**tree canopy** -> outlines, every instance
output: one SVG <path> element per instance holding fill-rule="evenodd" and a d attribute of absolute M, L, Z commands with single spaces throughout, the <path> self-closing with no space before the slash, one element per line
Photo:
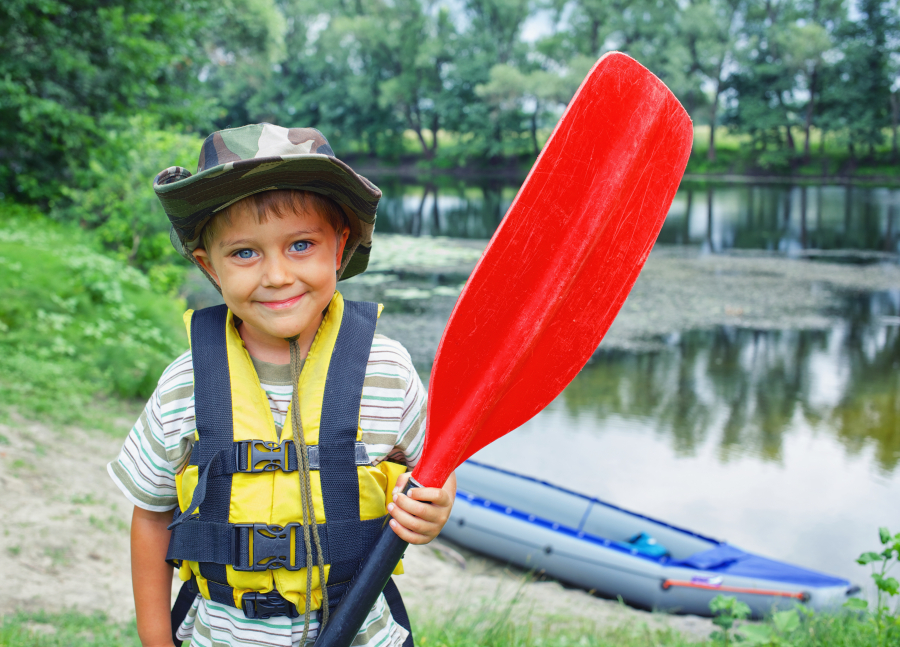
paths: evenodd
<path fill-rule="evenodd" d="M 660 76 L 678 96 L 697 123 L 724 126 L 745 136 L 759 166 L 785 167 L 810 162 L 813 132 L 826 134 L 863 162 L 887 143 L 897 164 L 900 106 L 900 2 L 894 0 L 724 0 L 182 0 L 161 4 L 144 0 L 6 0 L 0 10 L 0 192 L 27 201 L 51 204 L 97 187 L 116 150 L 143 150 L 140 136 L 130 145 L 121 136 L 144 128 L 194 134 L 259 121 L 318 127 L 328 134 L 340 154 L 375 155 L 387 162 L 412 153 L 441 165 L 487 165 L 503 159 L 532 157 L 587 71 L 602 53 L 615 49 L 628 53 Z M 708 156 L 716 158 L 716 128 L 710 128 Z M 170 149 L 172 141 L 148 135 L 146 141 Z"/>

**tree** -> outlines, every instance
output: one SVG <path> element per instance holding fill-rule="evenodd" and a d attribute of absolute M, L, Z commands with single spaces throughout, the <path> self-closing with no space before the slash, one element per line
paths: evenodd
<path fill-rule="evenodd" d="M 874 154 L 874 146 L 884 141 L 883 131 L 890 123 L 891 80 L 888 75 L 889 56 L 889 38 L 897 33 L 897 16 L 891 2 L 884 0 L 862 0 L 857 7 L 861 15 L 861 19 L 846 26 L 842 49 L 844 57 L 839 66 L 841 73 L 841 98 L 836 104 L 842 115 L 846 129 L 851 156 L 855 156 L 857 144 L 868 147 L 870 156 Z"/>
<path fill-rule="evenodd" d="M 449 67 L 455 59 L 456 30 L 446 7 L 441 7 L 432 14 L 417 0 L 398 0 L 388 12 L 385 33 L 390 35 L 389 44 L 391 75 L 382 85 L 381 102 L 383 106 L 393 106 L 402 118 L 405 125 L 415 133 L 426 159 L 433 159 L 438 149 L 438 132 L 452 110 L 453 98 L 451 84 L 448 78 Z M 426 140 L 425 129 L 431 132 L 430 143 Z"/>
<path fill-rule="evenodd" d="M 520 39 L 521 27 L 533 8 L 533 0 L 467 0 L 464 7 L 464 16 L 468 23 L 466 30 L 460 34 L 457 55 L 452 74 L 456 91 L 460 99 L 454 121 L 460 130 L 473 135 L 470 141 L 471 156 L 486 159 L 494 159 L 504 154 L 504 134 L 521 130 L 518 115 L 505 111 L 499 111 L 477 94 L 477 87 L 490 83 L 491 69 L 496 65 L 506 65 L 527 70 L 534 67 L 528 62 L 529 46 Z"/>
<path fill-rule="evenodd" d="M 76 182 L 76 175 L 87 166 L 91 149 L 104 146 L 120 126 L 133 133 L 129 119 L 138 115 L 151 117 L 149 121 L 188 130 L 212 128 L 221 101 L 239 103 L 230 96 L 234 75 L 216 74 L 223 67 L 239 68 L 248 61 L 279 48 L 278 19 L 270 0 L 175 0 L 162 7 L 152 0 L 111 0 L 101 3 L 84 0 L 11 0 L 0 3 L 0 160 L 0 191 L 17 199 L 48 203 L 60 197 L 60 186 Z"/>
<path fill-rule="evenodd" d="M 99 6 L 87 0 L 9 0 L 0 4 L 0 160 L 0 191 L 17 199 L 46 202 L 58 195 L 58 186 L 72 178 L 72 169 L 84 164 L 89 148 L 105 140 L 105 118 L 152 111 L 168 122 L 196 126 L 208 123 L 204 115 L 211 102 L 200 93 L 197 78 L 203 58 L 196 56 L 205 27 L 206 2 L 177 1 L 167 4 L 164 12 L 151 0 L 112 0 Z"/>
<path fill-rule="evenodd" d="M 788 70 L 795 74 L 800 82 L 798 89 L 808 94 L 805 107 L 802 111 L 804 136 L 803 155 L 804 164 L 810 161 L 810 135 L 816 112 L 817 99 L 820 92 L 820 76 L 826 54 L 834 51 L 835 44 L 832 35 L 834 28 L 843 19 L 845 11 L 842 0 L 822 3 L 821 0 L 814 0 L 811 6 L 805 12 L 809 21 L 800 21 L 787 25 L 777 36 L 779 48 L 784 54 L 784 63 Z"/>
<path fill-rule="evenodd" d="M 707 157 L 711 161 L 716 160 L 715 137 L 721 95 L 725 89 L 729 74 L 734 66 L 735 49 L 743 22 L 742 7 L 742 0 L 697 0 L 690 4 L 681 20 L 682 30 L 691 59 L 691 71 L 703 78 L 709 86 L 711 93 L 708 118 L 710 127 Z"/>

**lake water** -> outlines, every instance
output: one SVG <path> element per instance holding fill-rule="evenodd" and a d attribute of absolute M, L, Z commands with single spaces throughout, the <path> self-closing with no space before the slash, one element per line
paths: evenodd
<path fill-rule="evenodd" d="M 554 482 L 631 509 L 729 541 L 743 548 L 845 577 L 865 586 L 868 571 L 853 562 L 860 552 L 877 547 L 877 528 L 884 524 L 900 532 L 900 285 L 894 290 L 849 294 L 830 316 L 831 327 L 810 330 L 721 327 L 674 333 L 663 338 L 663 349 L 649 352 L 600 351 L 557 400 L 529 423 L 477 454 L 478 460 Z M 662 244 L 690 246 L 698 254 L 726 253 L 730 250 L 768 250 L 791 257 L 858 263 L 896 263 L 900 249 L 900 189 L 833 186 L 809 187 L 737 185 L 681 188 L 658 240 Z M 378 233 L 489 239 L 518 189 L 502 182 L 456 182 L 413 185 L 379 178 L 385 196 L 379 210 Z M 418 296 L 405 292 L 389 306 L 389 311 L 415 312 L 416 303 L 434 297 L 424 289 Z M 432 277 L 432 284 L 447 282 L 445 277 Z"/>

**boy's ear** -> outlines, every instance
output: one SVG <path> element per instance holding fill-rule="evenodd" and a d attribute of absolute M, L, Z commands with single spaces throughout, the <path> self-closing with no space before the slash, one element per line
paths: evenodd
<path fill-rule="evenodd" d="M 211 258 L 205 249 L 201 248 L 197 248 L 193 253 L 194 258 L 206 273 L 215 280 L 216 284 L 222 287 L 218 276 L 211 262 Z"/>
<path fill-rule="evenodd" d="M 350 231 L 349 228 L 344 228 L 338 239 L 337 249 L 336 254 L 336 265 L 335 269 L 336 271 L 340 269 L 342 260 L 343 253 L 349 236 Z"/>

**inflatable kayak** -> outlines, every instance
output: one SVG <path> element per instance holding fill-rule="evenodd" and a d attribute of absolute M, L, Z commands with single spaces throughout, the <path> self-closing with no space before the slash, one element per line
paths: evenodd
<path fill-rule="evenodd" d="M 835 609 L 860 590 L 846 580 L 752 554 L 726 543 L 533 478 L 470 461 L 457 468 L 458 492 L 451 516 L 440 535 L 467 548 L 586 589 L 606 597 L 620 597 L 629 604 L 647 609 L 710 616 L 709 602 L 719 594 L 733 596 L 749 605 L 755 618 L 800 602 L 816 610 Z"/>

